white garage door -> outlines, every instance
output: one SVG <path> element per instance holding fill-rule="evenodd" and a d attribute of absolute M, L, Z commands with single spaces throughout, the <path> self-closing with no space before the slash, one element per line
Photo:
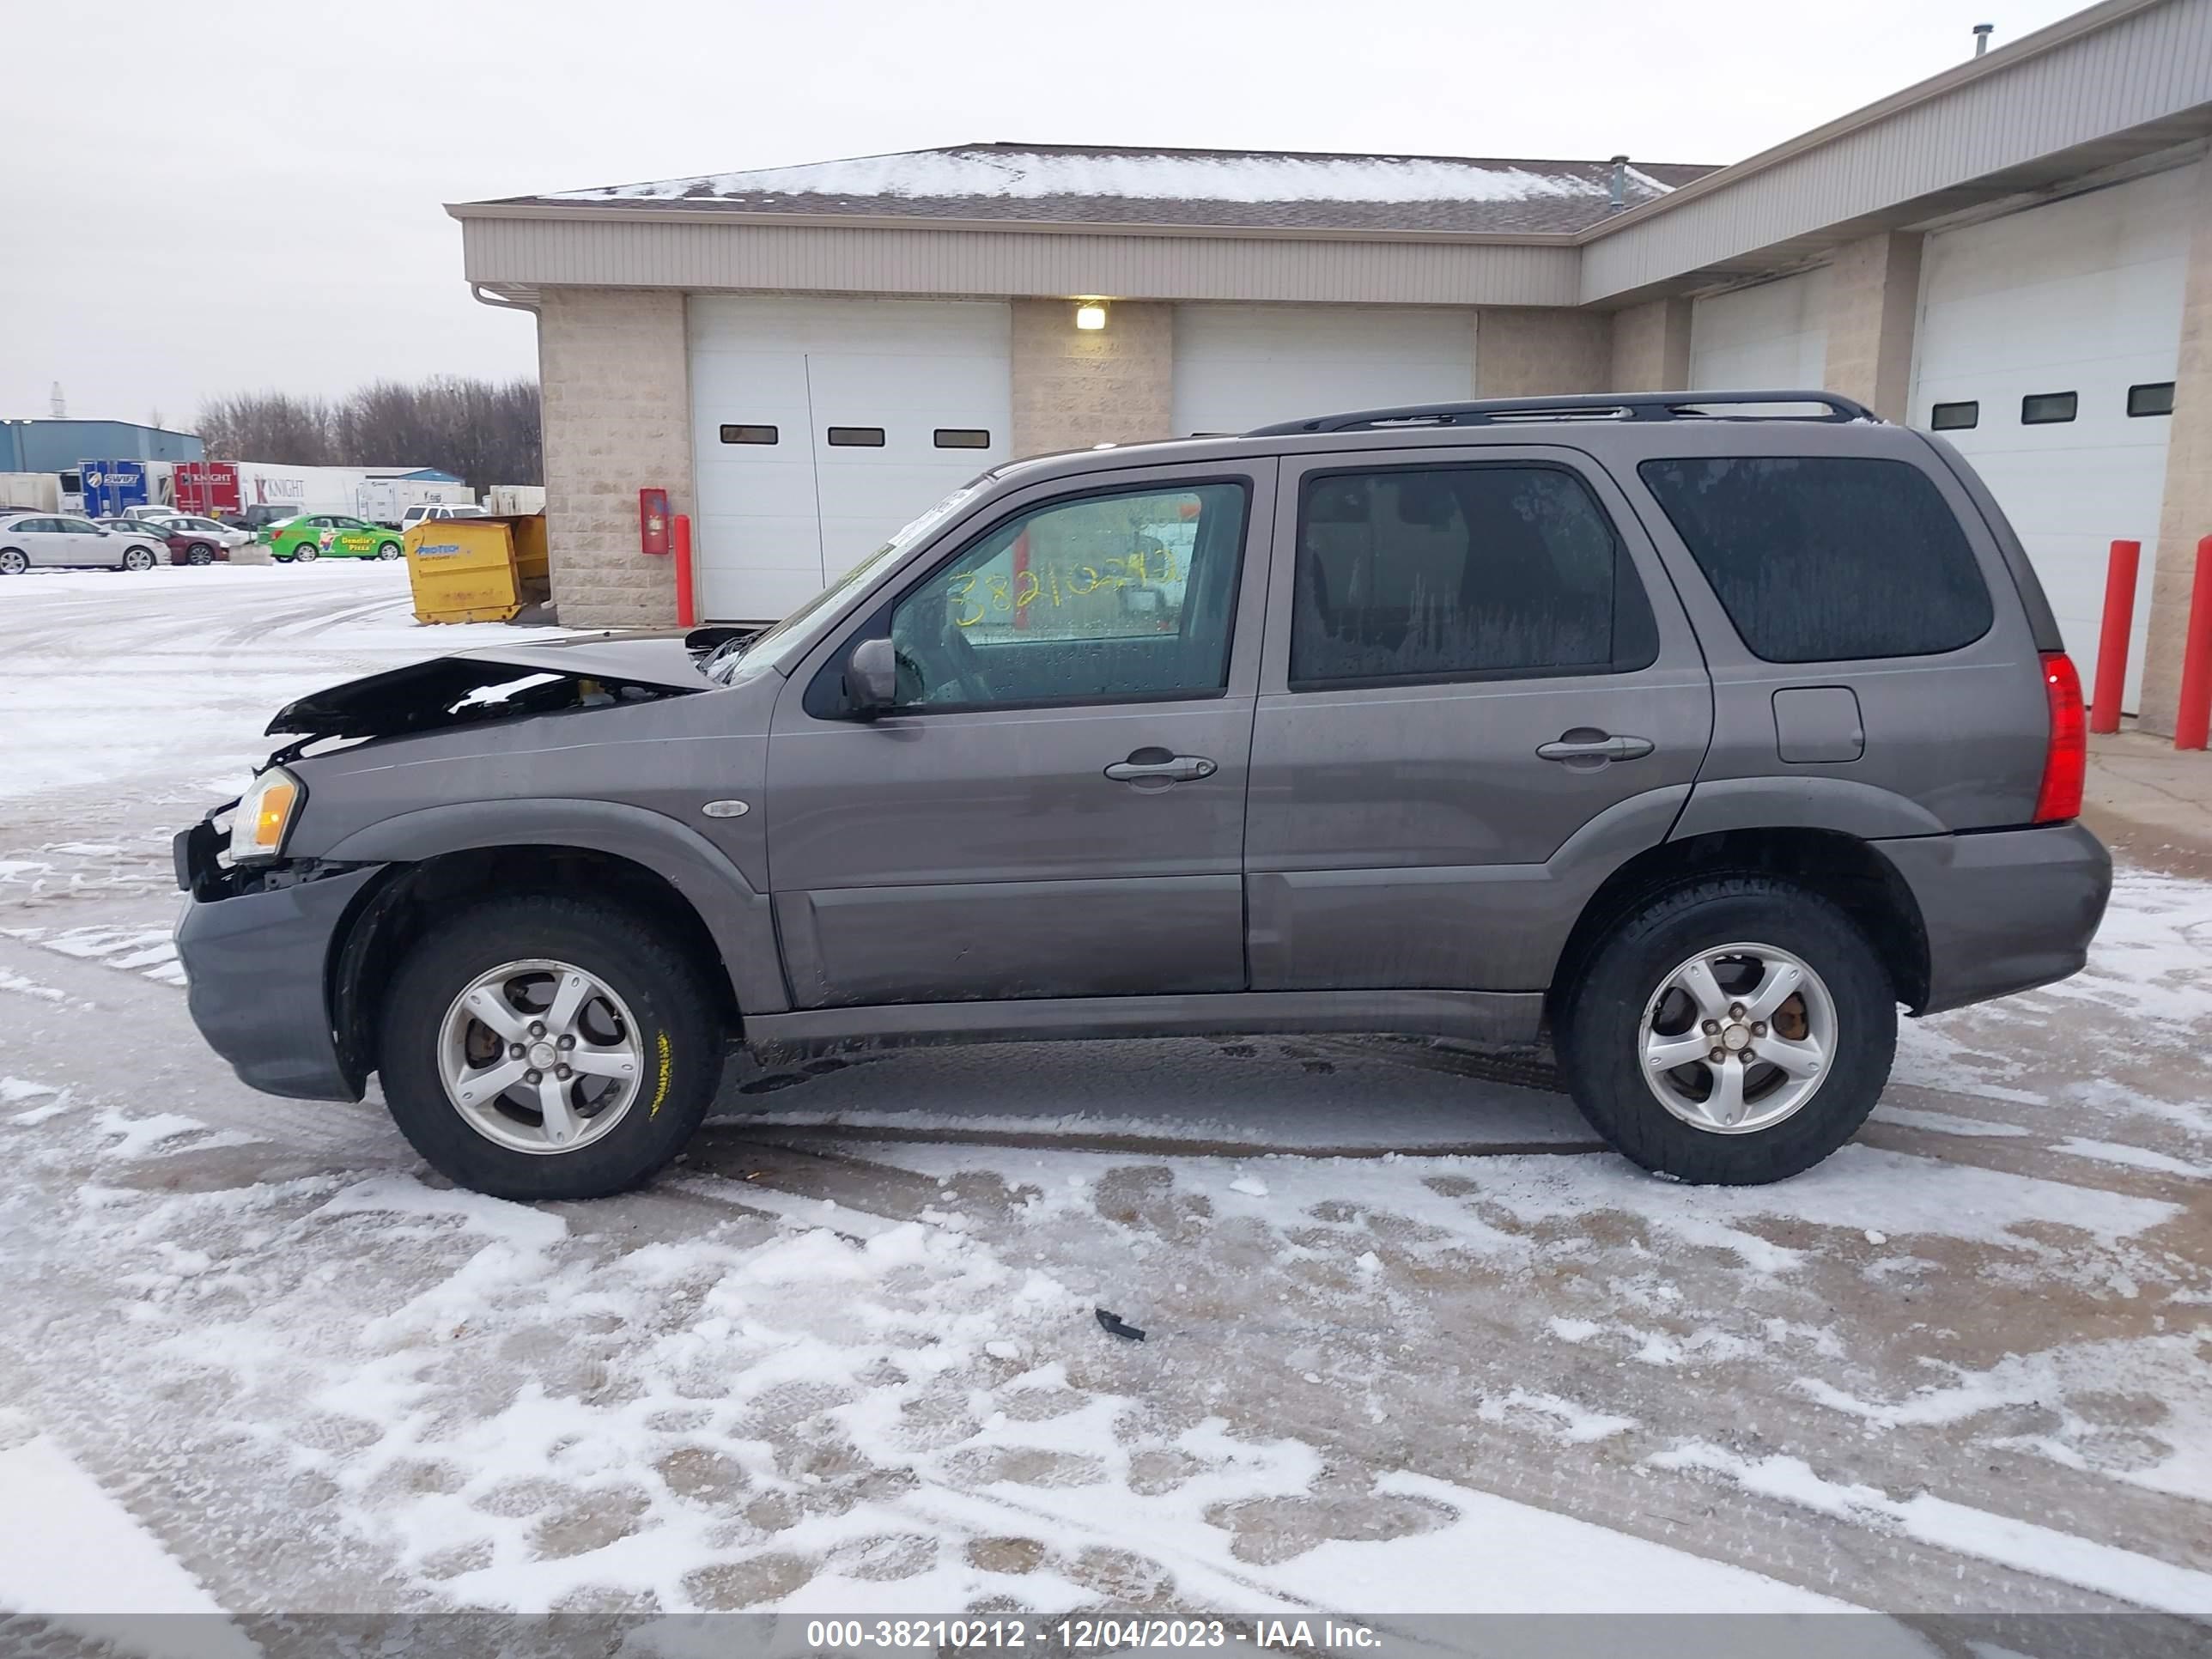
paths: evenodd
<path fill-rule="evenodd" d="M 2144 552 L 2124 708 L 2136 708 L 2171 421 L 2163 414 L 2129 414 L 2132 386 L 2137 408 L 2156 407 L 2176 373 L 2187 246 L 2197 186 L 2192 168 L 2178 169 L 1928 238 L 1923 252 L 1923 289 L 1910 421 L 1941 430 L 1974 464 L 2013 523 L 2037 568 L 2086 685 L 2093 682 L 2109 544 L 2113 538 L 2139 539 Z"/>
<path fill-rule="evenodd" d="M 1692 309 L 1691 377 L 1692 388 L 1712 390 L 1800 389 L 1823 387 L 1826 380 L 1826 311 L 1831 272 L 1824 267 L 1794 276 L 1695 301 Z"/>
<path fill-rule="evenodd" d="M 1455 308 L 1407 309 L 1312 306 L 1183 305 L 1176 311 L 1173 418 L 1175 434 L 1239 433 L 1267 423 L 1366 408 L 1468 400 L 1474 396 L 1474 331 L 1472 312 Z"/>
<path fill-rule="evenodd" d="M 1011 406 L 1009 309 L 1005 304 L 701 295 L 687 307 L 696 480 L 695 546 L 699 612 L 709 620 L 768 621 L 784 616 L 957 486 L 1007 457 Z"/>

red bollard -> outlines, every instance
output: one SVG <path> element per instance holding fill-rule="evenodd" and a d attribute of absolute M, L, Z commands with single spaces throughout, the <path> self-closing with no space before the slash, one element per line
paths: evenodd
<path fill-rule="evenodd" d="M 2142 544 L 2133 540 L 2114 540 L 2111 544 L 2100 641 L 2088 727 L 2093 733 L 2109 734 L 2118 730 L 2130 641 Z"/>
<path fill-rule="evenodd" d="M 2212 537 L 2206 537 L 2198 543 L 2190 609 L 2184 645 L 2180 692 L 2176 718 L 2174 744 L 2177 750 L 2205 750 L 2212 732 Z"/>
<path fill-rule="evenodd" d="M 696 608 L 693 584 L 691 520 L 687 514 L 674 516 L 674 555 L 673 558 L 678 625 L 689 629 L 696 624 Z"/>

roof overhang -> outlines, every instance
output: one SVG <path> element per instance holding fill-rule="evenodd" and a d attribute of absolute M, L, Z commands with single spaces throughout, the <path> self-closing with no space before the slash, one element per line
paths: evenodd
<path fill-rule="evenodd" d="M 1612 307 L 1813 261 L 1842 243 L 2010 198 L 2027 198 L 2212 134 L 2212 0 L 2106 0 L 2085 10 L 1614 216 L 1583 233 L 1581 300 Z"/>
<path fill-rule="evenodd" d="M 2212 136 L 2212 0 L 2105 0 L 2099 4 L 1577 233 L 1474 234 L 1436 231 L 1105 223 L 762 211 L 653 202 L 494 201 L 447 205 L 462 227 L 468 279 L 490 293 L 519 300 L 554 286 L 663 287 L 923 295 L 1090 295 L 1135 299 L 1613 307 L 1818 261 L 1842 243 L 2000 202 L 2032 200 Z"/>

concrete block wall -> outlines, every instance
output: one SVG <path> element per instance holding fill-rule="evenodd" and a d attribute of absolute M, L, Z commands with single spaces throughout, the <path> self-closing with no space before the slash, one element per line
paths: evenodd
<path fill-rule="evenodd" d="M 1475 397 L 1503 398 L 1612 391 L 1613 319 L 1607 313 L 1530 307 L 1484 307 L 1477 313 L 1474 374 Z"/>
<path fill-rule="evenodd" d="M 647 486 L 667 489 L 673 513 L 692 509 L 693 466 L 684 295 L 680 292 L 609 289 L 548 289 L 539 306 L 539 351 L 552 598 L 561 623 L 573 626 L 633 628 L 673 627 L 676 618 L 672 559 L 640 553 L 637 492 Z"/>
<path fill-rule="evenodd" d="M 1074 301 L 1061 299 L 1014 299 L 1012 303 L 1012 453 L 1016 458 L 1109 442 L 1144 441 L 1172 436 L 1174 354 L 1173 306 L 1163 303 L 1116 302 L 1109 306 L 1107 328 L 1086 332 L 1073 326 Z"/>
<path fill-rule="evenodd" d="M 1833 258 L 1828 293 L 1825 389 L 1854 398 L 1887 421 L 1903 422 L 1907 416 L 1921 270 L 1923 237 L 1912 233 L 1884 233 L 1842 246 Z"/>
<path fill-rule="evenodd" d="M 1682 299 L 1662 299 L 1622 309 L 1613 313 L 1609 390 L 1621 392 L 1671 391 L 1686 386 L 1689 378 L 1692 302 Z"/>
<path fill-rule="evenodd" d="M 2175 728 L 2185 639 L 2199 539 L 2212 533 L 2212 163 L 2197 168 L 2198 185 L 2185 286 L 2178 365 L 2141 694 L 2140 724 L 2143 729 L 2170 738 Z"/>

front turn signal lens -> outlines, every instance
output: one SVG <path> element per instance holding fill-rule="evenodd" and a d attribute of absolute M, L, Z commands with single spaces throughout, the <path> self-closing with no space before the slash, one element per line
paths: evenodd
<path fill-rule="evenodd" d="M 282 766 L 272 766 L 259 774 L 241 798 L 233 817 L 229 850 L 234 861 L 275 858 L 279 854 L 305 792 L 297 779 Z"/>

